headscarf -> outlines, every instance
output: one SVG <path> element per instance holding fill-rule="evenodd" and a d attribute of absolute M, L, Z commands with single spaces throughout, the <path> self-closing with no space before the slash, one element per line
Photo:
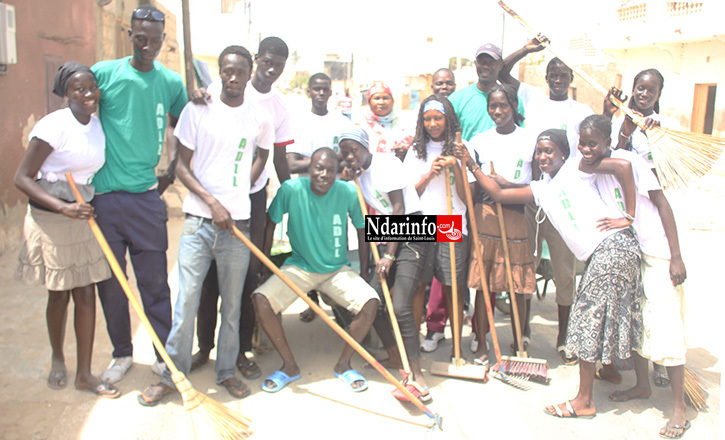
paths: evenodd
<path fill-rule="evenodd" d="M 385 93 L 389 94 L 392 99 L 393 95 L 391 89 L 385 83 L 381 82 L 376 82 L 367 90 L 367 100 L 368 105 L 372 96 L 377 93 Z"/>
<path fill-rule="evenodd" d="M 67 87 L 70 80 L 76 73 L 89 73 L 95 78 L 94 74 L 88 66 L 74 61 L 68 61 L 59 67 L 54 79 L 53 93 L 61 97 L 65 97 Z"/>
<path fill-rule="evenodd" d="M 537 143 L 541 140 L 548 140 L 554 142 L 559 148 L 562 152 L 565 157 L 569 157 L 570 153 L 570 147 L 568 142 L 567 135 L 566 131 L 561 129 L 548 129 L 539 134 L 537 138 Z"/>
<path fill-rule="evenodd" d="M 369 149 L 369 138 L 367 132 L 360 127 L 356 126 L 351 128 L 350 128 L 342 133 L 339 138 L 339 143 L 346 139 L 355 141 L 362 145 L 365 149 Z"/>

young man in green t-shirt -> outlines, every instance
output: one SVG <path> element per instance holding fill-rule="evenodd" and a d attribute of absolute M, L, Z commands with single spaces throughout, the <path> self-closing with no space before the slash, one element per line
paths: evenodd
<path fill-rule="evenodd" d="M 347 183 L 336 181 L 337 167 L 337 155 L 331 148 L 323 147 L 312 154 L 309 170 L 310 176 L 287 181 L 282 184 L 268 210 L 269 220 L 265 235 L 265 249 L 269 249 L 275 224 L 281 222 L 284 214 L 288 213 L 288 234 L 292 248 L 292 254 L 280 269 L 303 291 L 317 290 L 329 296 L 334 302 L 356 314 L 349 330 L 351 336 L 359 343 L 370 330 L 378 307 L 378 294 L 350 266 L 347 256 L 347 216 L 358 230 L 361 270 L 362 275 L 368 272 L 369 248 L 365 246 L 363 233 L 364 221 L 354 187 Z M 286 339 L 282 324 L 277 314 L 293 303 L 298 296 L 278 277 L 274 275 L 255 291 L 252 298 L 259 322 L 283 360 L 283 366 L 264 381 L 262 389 L 273 394 L 290 383 L 300 378 L 300 369 Z M 346 344 L 334 369 L 334 374 L 356 392 L 364 391 L 367 387 L 366 379 L 349 365 L 354 350 Z"/>
<path fill-rule="evenodd" d="M 124 272 L 128 249 L 146 314 L 161 342 L 165 343 L 171 327 L 170 291 L 167 281 L 167 216 L 165 204 L 159 196 L 173 180 L 173 164 L 165 176 L 157 177 L 155 169 L 162 154 L 165 132 L 168 123 L 174 126 L 179 115 L 187 100 L 186 93 L 181 76 L 154 61 L 162 48 L 165 35 L 165 15 L 156 8 L 146 5 L 133 10 L 129 35 L 133 50 L 133 56 L 115 60 L 101 61 L 92 67 L 102 93 L 99 108 L 99 113 L 106 139 L 106 162 L 92 181 L 97 191 L 93 203 L 99 225 Z M 128 301 L 116 278 L 99 283 L 99 295 L 104 311 L 109 335 L 114 347 L 113 360 L 101 377 L 105 381 L 113 383 L 120 381 L 132 365 L 133 350 Z M 158 374 L 163 373 L 164 365 L 158 355 L 152 370 Z"/>

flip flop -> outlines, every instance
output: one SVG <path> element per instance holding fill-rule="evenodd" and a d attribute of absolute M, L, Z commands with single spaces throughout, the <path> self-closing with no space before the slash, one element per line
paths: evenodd
<path fill-rule="evenodd" d="M 566 354 L 565 345 L 561 345 L 557 347 L 557 351 L 561 360 L 563 365 L 565 365 L 569 366 L 574 365 L 578 362 L 578 358 L 575 355 L 569 356 Z"/>
<path fill-rule="evenodd" d="M 175 390 L 167 385 L 160 383 L 160 384 L 148 386 L 142 393 L 138 395 L 138 400 L 141 405 L 145 406 L 150 407 L 158 405 L 165 396 L 174 392 Z M 159 387 L 162 389 L 160 392 L 154 391 L 153 387 Z"/>
<path fill-rule="evenodd" d="M 653 374 L 653 381 L 655 386 L 664 388 L 670 386 L 670 379 L 666 371 L 667 370 L 662 371 L 660 370 L 654 369 Z"/>
<path fill-rule="evenodd" d="M 282 389 L 290 383 L 295 381 L 301 378 L 300 374 L 291 377 L 282 371 L 278 370 L 273 373 L 273 374 L 266 378 L 262 385 L 262 389 L 267 392 L 272 393 L 276 393 Z M 276 384 L 274 388 L 267 386 L 265 382 L 270 381 Z"/>
<path fill-rule="evenodd" d="M 61 390 L 66 388 L 68 383 L 67 378 L 67 371 L 63 370 L 64 371 L 51 371 L 48 376 L 47 382 L 47 386 L 54 390 Z"/>
<path fill-rule="evenodd" d="M 317 317 L 316 313 L 310 308 L 308 308 L 302 312 L 300 312 L 299 317 L 300 321 L 307 323 L 312 321 Z"/>
<path fill-rule="evenodd" d="M 559 418 L 583 418 L 590 419 L 596 417 L 596 408 L 592 407 L 587 413 L 576 414 L 578 413 L 573 409 L 569 400 L 568 400 L 562 404 L 551 405 L 545 408 L 544 411 L 547 414 Z M 564 408 L 560 407 L 564 404 Z M 567 412 L 563 413 L 565 409 Z"/>
<path fill-rule="evenodd" d="M 679 439 L 683 437 L 686 432 L 691 426 L 691 425 L 690 421 L 687 421 L 684 426 L 682 425 L 677 424 L 673 425 L 666 424 L 665 429 L 666 429 L 665 434 L 668 430 L 673 429 L 677 429 L 682 430 L 681 434 L 678 436 L 667 436 L 661 432 L 660 431 L 659 436 L 666 439 Z"/>
<path fill-rule="evenodd" d="M 237 367 L 243 376 L 247 379 L 255 379 L 261 377 L 261 370 L 257 364 L 253 361 L 247 361 L 246 365 L 243 361 L 237 363 Z"/>
<path fill-rule="evenodd" d="M 96 394 L 99 398 L 115 399 L 121 396 L 121 392 L 113 385 L 107 382 L 102 382 L 95 387 L 89 388 L 80 388 L 76 387 L 77 390 L 90 392 Z"/>
<path fill-rule="evenodd" d="M 247 385 L 240 380 L 235 377 L 230 377 L 219 384 L 225 387 L 231 396 L 238 399 L 242 399 L 250 395 L 251 391 Z"/>
<path fill-rule="evenodd" d="M 360 392 L 364 391 L 368 388 L 366 379 L 355 369 L 351 369 L 341 373 L 334 373 L 334 375 L 348 385 L 353 392 Z M 354 389 L 353 383 L 357 381 L 362 381 L 363 385 Z"/>

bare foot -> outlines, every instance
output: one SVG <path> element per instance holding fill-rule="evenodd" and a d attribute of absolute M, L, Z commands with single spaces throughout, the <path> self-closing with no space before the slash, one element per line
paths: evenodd
<path fill-rule="evenodd" d="M 625 402 L 630 400 L 641 399 L 648 399 L 651 394 L 651 390 L 646 388 L 639 388 L 635 386 L 635 387 L 625 390 L 616 391 L 609 395 L 609 400 L 615 402 Z"/>

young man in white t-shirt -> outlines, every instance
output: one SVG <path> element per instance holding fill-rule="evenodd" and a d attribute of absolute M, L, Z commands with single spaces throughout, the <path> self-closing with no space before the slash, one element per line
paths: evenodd
<path fill-rule="evenodd" d="M 286 147 L 294 143 L 294 127 L 290 110 L 281 92 L 272 86 L 284 71 L 289 52 L 288 45 L 278 37 L 267 37 L 260 42 L 258 52 L 254 57 L 256 68 L 244 92 L 245 102 L 255 104 L 272 118 L 274 133 L 273 137 L 274 147 L 273 161 L 280 184 L 291 177 L 286 159 Z M 217 303 L 218 291 L 215 265 L 212 266 L 204 283 L 197 325 L 197 333 L 199 341 L 199 352 L 195 354 L 192 369 L 199 367 L 208 361 L 210 351 L 214 346 L 213 339 L 216 326 Z M 237 367 L 247 379 L 254 379 L 262 374 L 257 364 L 246 357 L 246 351 L 252 350 L 252 336 L 255 324 L 254 310 L 249 299 L 252 292 L 258 283 L 257 275 L 262 263 L 253 256 L 250 262 L 247 279 L 245 283 L 240 328 L 240 349 L 237 361 Z M 266 221 L 267 193 L 266 188 L 268 180 L 265 170 L 253 184 L 251 190 L 251 209 L 250 232 L 252 241 L 257 247 L 261 247 Z M 218 99 L 220 92 L 220 82 L 213 82 L 206 93 L 201 89 L 193 94 L 194 103 L 203 103 L 208 99 Z"/>
<path fill-rule="evenodd" d="M 340 113 L 328 111 L 328 103 L 332 93 L 331 79 L 325 73 L 316 73 L 310 77 L 308 83 L 307 94 L 311 101 L 311 112 L 306 112 L 297 118 L 298 126 L 298 139 L 288 147 L 286 157 L 291 173 L 307 173 L 312 153 L 321 147 L 329 147 L 339 154 L 339 135 L 353 126 L 352 122 Z"/>
<path fill-rule="evenodd" d="M 202 284 L 212 260 L 216 261 L 220 295 L 222 299 L 220 310 L 222 321 L 219 333 L 217 359 L 215 364 L 218 384 L 223 385 L 234 398 L 244 398 L 250 393 L 249 387 L 235 377 L 235 367 L 239 345 L 239 328 L 243 288 L 251 251 L 230 233 L 234 225 L 248 236 L 251 205 L 249 196 L 251 184 L 260 176 L 273 142 L 273 126 L 269 116 L 254 105 L 246 102 L 244 92 L 251 73 L 252 59 L 248 51 L 240 46 L 229 46 L 220 55 L 219 64 L 222 87 L 220 98 L 206 105 L 188 104 L 182 112 L 174 133 L 179 142 L 178 177 L 190 191 L 183 204 L 186 217 L 179 246 L 179 290 L 171 332 L 166 344 L 166 349 L 180 371 L 186 375 L 191 370 L 194 323 L 202 292 Z M 166 369 L 159 384 L 147 388 L 139 398 L 141 405 L 152 406 L 175 389 L 170 372 Z M 190 164 L 194 158 L 193 172 Z"/>

